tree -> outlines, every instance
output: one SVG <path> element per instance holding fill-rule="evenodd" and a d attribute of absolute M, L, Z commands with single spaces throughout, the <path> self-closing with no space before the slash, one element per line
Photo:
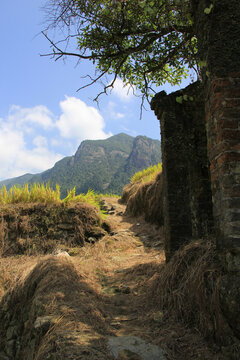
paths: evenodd
<path fill-rule="evenodd" d="M 113 85 L 118 75 L 123 81 L 138 88 L 146 98 L 154 90 L 152 86 L 159 86 L 167 81 L 177 85 L 186 74 L 188 69 L 195 69 L 205 88 L 205 107 L 208 144 L 208 153 L 210 164 L 215 223 L 217 231 L 217 246 L 227 252 L 223 255 L 230 258 L 227 253 L 240 248 L 239 208 L 240 190 L 239 178 L 240 158 L 239 140 L 240 136 L 239 121 L 240 93 L 240 0 L 102 0 L 48 0 L 46 8 L 50 22 L 48 28 L 57 27 L 68 32 L 66 36 L 54 43 L 44 31 L 45 37 L 51 42 L 52 52 L 48 53 L 56 59 L 66 56 L 74 56 L 81 60 L 90 60 L 95 64 L 97 73 L 95 78 L 89 77 L 88 86 L 103 78 L 105 74 L 113 74 L 113 81 L 109 84 L 105 84 L 103 92 Z"/>
<path fill-rule="evenodd" d="M 45 9 L 48 13 L 48 17 L 50 21 L 48 28 L 59 27 L 68 31 L 66 37 L 59 42 L 53 42 L 44 31 L 44 35 L 51 43 L 53 51 L 49 54 L 57 60 L 65 56 L 74 56 L 81 60 L 90 60 L 96 65 L 97 73 L 96 78 L 90 78 L 89 85 L 103 78 L 104 74 L 113 74 L 113 81 L 109 84 L 105 84 L 103 92 L 106 92 L 107 88 L 114 86 L 114 82 L 119 75 L 126 84 L 134 85 L 147 98 L 153 89 L 153 85 L 158 86 L 168 82 L 173 85 L 180 83 L 183 77 L 187 76 L 188 68 L 197 70 L 197 40 L 194 32 L 191 0 L 185 0 L 139 0 L 117 1 L 107 0 L 103 1 L 95 0 L 65 0 L 60 2 L 56 0 L 49 0 Z M 69 52 L 69 48 L 75 50 Z"/>

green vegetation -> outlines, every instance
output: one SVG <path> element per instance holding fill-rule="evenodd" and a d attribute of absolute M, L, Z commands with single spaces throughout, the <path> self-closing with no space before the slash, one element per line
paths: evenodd
<path fill-rule="evenodd" d="M 141 171 L 137 172 L 132 176 L 131 180 L 131 184 L 135 183 L 141 180 L 141 182 L 143 182 L 145 183 L 155 179 L 158 173 L 162 171 L 162 164 L 160 163 L 156 164 L 158 165 L 151 166 Z"/>
<path fill-rule="evenodd" d="M 49 203 L 60 202 L 60 188 L 57 184 L 55 190 L 50 187 L 49 184 L 40 184 L 34 183 L 33 185 L 25 184 L 23 187 L 15 185 L 11 187 L 9 191 L 7 191 L 6 186 L 3 186 L 0 192 L 0 204 L 14 204 L 22 202 L 25 203 L 34 203 L 32 202 Z"/>
<path fill-rule="evenodd" d="M 95 193 L 93 190 L 89 189 L 87 193 L 86 194 L 82 194 L 76 195 L 75 192 L 76 192 L 75 187 L 73 189 L 69 191 L 67 196 L 62 201 L 63 203 L 76 202 L 84 202 L 100 208 L 100 203 L 101 195 Z"/>
<path fill-rule="evenodd" d="M 66 46 L 62 45 L 62 50 L 59 45 L 60 41 L 53 42 L 49 37 L 49 31 L 45 36 L 51 43 L 53 50 L 49 55 L 57 59 L 65 56 L 75 56 L 79 59 L 92 60 L 98 71 L 95 79 L 90 78 L 89 85 L 103 78 L 105 74 L 113 74 L 113 82 L 106 85 L 102 93 L 114 86 L 114 82 L 118 76 L 127 84 L 133 85 L 146 96 L 154 92 L 154 86 L 160 86 L 167 82 L 173 85 L 179 84 L 188 75 L 188 69 L 197 67 L 197 41 L 194 30 L 194 18 L 192 1 L 186 0 L 145 0 L 111 1 L 107 0 L 65 1 L 48 0 L 47 13 L 54 29 L 58 26 L 72 33 L 71 39 L 65 39 Z M 66 50 L 68 46 L 71 51 Z M 75 52 L 71 50 L 75 48 Z"/>
<path fill-rule="evenodd" d="M 75 189 L 75 194 L 87 193 L 89 189 L 93 189 L 95 193 L 114 194 L 121 195 L 124 185 L 128 183 L 135 172 L 152 165 L 156 164 L 161 161 L 161 151 L 160 142 L 143 136 L 139 136 L 135 138 L 122 133 L 103 140 L 87 140 L 82 142 L 74 156 L 66 157 L 56 163 L 54 167 L 39 174 L 33 175 L 29 174 L 0 182 L 0 188 L 5 184 L 8 191 L 14 185 L 22 186 L 26 183 L 49 184 L 53 189 L 58 183 L 61 188 L 61 199 L 68 197 L 68 189 Z"/>
<path fill-rule="evenodd" d="M 119 199 L 122 197 L 120 195 L 111 193 L 107 193 L 103 194 L 99 194 L 99 197 L 102 198 L 102 197 L 115 198 Z"/>
<path fill-rule="evenodd" d="M 95 206 L 100 208 L 100 201 L 101 195 L 97 194 L 92 190 L 88 190 L 87 194 L 83 194 L 75 195 L 75 188 L 68 191 L 68 195 L 63 199 L 61 201 L 60 194 L 60 186 L 57 184 L 55 189 L 51 188 L 49 184 L 41 184 L 35 183 L 31 185 L 27 184 L 23 186 L 12 186 L 8 192 L 5 185 L 0 191 L 0 204 L 4 205 L 6 204 L 29 203 L 44 203 L 48 204 L 55 203 L 61 203 L 66 204 L 74 202 L 84 202 Z"/>

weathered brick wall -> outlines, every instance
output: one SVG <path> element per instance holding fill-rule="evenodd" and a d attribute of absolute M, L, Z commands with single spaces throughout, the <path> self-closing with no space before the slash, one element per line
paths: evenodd
<path fill-rule="evenodd" d="M 160 122 L 161 130 L 162 157 L 163 165 L 164 217 L 166 241 L 165 245 L 167 260 L 183 244 L 194 237 L 202 237 L 212 232 L 213 223 L 212 212 L 212 206 L 209 171 L 209 163 L 207 157 L 207 143 L 205 125 L 205 115 L 202 88 L 198 82 L 189 86 L 185 89 L 168 95 L 164 92 L 159 93 L 153 98 L 151 106 Z M 179 96 L 182 103 L 175 101 Z"/>
<path fill-rule="evenodd" d="M 211 11 L 209 15 L 205 14 L 204 10 L 210 3 L 206 0 L 195 0 L 195 33 L 197 33 L 199 57 L 205 63 L 205 67 L 201 69 L 203 81 L 203 85 L 205 89 L 206 121 L 208 144 L 208 151 L 210 163 L 213 200 L 214 218 L 216 226 L 217 244 L 223 255 L 223 262 L 227 269 L 240 272 L 240 144 L 240 24 L 239 20 L 240 6 L 240 0 L 215 0 Z"/>
<path fill-rule="evenodd" d="M 230 74 L 224 78 L 214 78 L 211 82 L 208 93 L 206 105 L 206 115 L 208 138 L 208 149 L 209 155 L 213 196 L 214 211 L 217 233 L 217 244 L 219 248 L 240 248 L 240 73 Z"/>

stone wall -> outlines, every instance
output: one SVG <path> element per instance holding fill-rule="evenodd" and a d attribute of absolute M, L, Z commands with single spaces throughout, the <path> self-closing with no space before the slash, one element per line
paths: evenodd
<path fill-rule="evenodd" d="M 194 83 L 183 90 L 167 95 L 164 91 L 157 94 L 152 101 L 151 106 L 160 122 L 161 132 L 162 156 L 163 168 L 164 218 L 166 241 L 165 247 L 167 260 L 183 244 L 194 238 L 204 237 L 212 232 L 213 228 L 212 205 L 209 166 L 207 155 L 207 143 L 205 125 L 205 115 L 203 95 L 202 89 L 199 83 Z"/>

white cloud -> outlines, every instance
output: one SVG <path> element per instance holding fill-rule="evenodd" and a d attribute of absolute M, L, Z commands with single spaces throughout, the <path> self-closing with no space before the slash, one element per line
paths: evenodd
<path fill-rule="evenodd" d="M 48 142 L 46 137 L 40 135 L 34 136 L 35 132 L 34 126 L 37 124 L 45 130 L 50 127 L 52 127 L 53 122 L 51 118 L 48 119 L 47 113 L 51 113 L 46 108 L 41 106 L 27 109 L 21 108 L 17 106 L 12 106 L 9 115 L 6 119 L 1 119 L 0 124 L 0 158 L 1 178 L 4 179 L 22 175 L 29 172 L 34 173 L 41 172 L 54 165 L 54 163 L 63 157 L 63 155 L 52 152 L 48 147 Z M 34 137 L 29 142 L 29 134 Z"/>
<path fill-rule="evenodd" d="M 33 140 L 33 144 L 38 148 L 44 148 L 48 146 L 47 138 L 43 136 L 39 135 L 40 136 L 36 136 Z"/>
<path fill-rule="evenodd" d="M 8 121 L 9 121 L 16 124 L 16 126 L 20 128 L 24 125 L 28 124 L 37 125 L 41 127 L 46 130 L 47 129 L 54 127 L 54 123 L 52 119 L 53 115 L 45 106 L 41 105 L 31 108 L 22 108 L 18 106 L 14 105 L 10 108 L 8 119 Z"/>
<path fill-rule="evenodd" d="M 66 97 L 66 99 L 60 102 L 60 106 L 62 113 L 58 119 L 43 105 L 36 106 L 32 108 L 22 108 L 19 106 L 12 105 L 7 118 L 0 118 L 0 169 L 1 167 L 0 179 L 4 179 L 22 175 L 26 173 L 37 173 L 52 167 L 55 163 L 63 157 L 71 155 L 77 148 L 82 140 L 89 139 L 105 139 L 113 134 L 104 132 L 105 122 L 98 110 L 93 107 L 87 105 L 79 99 L 72 97 Z"/>
<path fill-rule="evenodd" d="M 116 111 L 116 107 L 118 106 L 117 104 L 111 101 L 110 100 L 106 109 L 107 116 L 110 116 L 112 120 L 117 119 L 122 119 L 126 117 L 126 114 L 122 113 L 123 112 Z"/>
<path fill-rule="evenodd" d="M 62 114 L 59 119 L 56 123 L 62 137 L 76 139 L 80 142 L 85 139 L 105 139 L 113 134 L 104 132 L 105 122 L 98 110 L 93 107 L 87 105 L 82 101 L 74 97 L 66 97 L 65 100 L 60 102 L 60 106 L 62 110 Z"/>
<path fill-rule="evenodd" d="M 114 83 L 114 85 L 110 93 L 118 97 L 120 100 L 125 101 L 130 101 L 134 95 L 133 89 L 130 85 L 124 85 L 123 81 L 121 79 L 117 78 Z"/>
<path fill-rule="evenodd" d="M 115 115 L 117 119 L 120 119 L 125 117 L 125 114 L 119 112 L 118 111 Z"/>

